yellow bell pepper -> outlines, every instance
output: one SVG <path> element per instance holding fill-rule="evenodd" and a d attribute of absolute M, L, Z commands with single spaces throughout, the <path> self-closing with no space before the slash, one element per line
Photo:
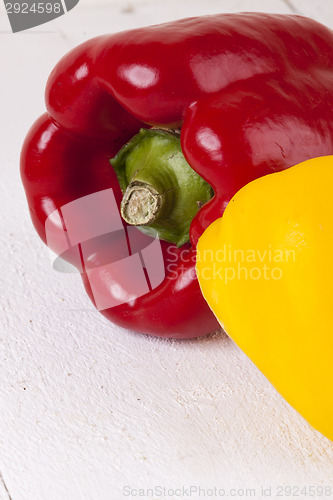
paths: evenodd
<path fill-rule="evenodd" d="M 333 441 L 333 155 L 309 160 L 282 172 L 269 175 L 256 180 L 242 188 L 229 203 L 223 216 L 208 227 L 199 240 L 196 267 L 202 292 L 214 313 L 227 333 L 251 359 L 280 393 L 309 423 Z"/>

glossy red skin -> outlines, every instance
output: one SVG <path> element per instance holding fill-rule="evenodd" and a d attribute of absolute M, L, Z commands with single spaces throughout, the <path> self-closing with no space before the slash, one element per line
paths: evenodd
<path fill-rule="evenodd" d="M 45 241 L 45 220 L 52 211 L 77 198 L 112 186 L 120 203 L 121 195 L 115 176 L 107 161 L 141 128 L 152 125 L 166 127 L 182 127 L 181 138 L 183 152 L 190 165 L 211 184 L 215 192 L 214 198 L 199 211 L 191 226 L 190 234 L 192 247 L 186 250 L 187 262 L 182 262 L 183 251 L 174 249 L 177 256 L 176 264 L 159 287 L 130 303 L 108 309 L 102 312 L 109 319 L 125 327 L 142 332 L 165 337 L 188 338 L 207 334 L 219 326 L 202 297 L 194 272 L 195 246 L 198 238 L 205 228 L 223 213 L 225 207 L 237 190 L 251 180 L 271 172 L 282 170 L 309 158 L 333 153 L 333 36 L 331 31 L 318 23 L 304 17 L 245 13 L 241 14 L 225 14 L 195 18 L 95 38 L 74 49 L 59 62 L 51 74 L 46 87 L 46 102 L 48 113 L 39 119 L 29 132 L 22 150 L 21 171 L 33 222 L 41 238 Z M 86 274 L 83 270 L 82 276 L 87 292 L 93 300 Z M 97 264 L 102 254 L 113 250 L 102 248 L 94 254 Z M 171 244 L 163 243 L 166 270 L 168 266 L 167 250 Z M 112 287 L 108 281 L 109 275 L 106 279 L 105 293 L 112 293 Z M 74 255 L 67 258 L 76 264 Z"/>

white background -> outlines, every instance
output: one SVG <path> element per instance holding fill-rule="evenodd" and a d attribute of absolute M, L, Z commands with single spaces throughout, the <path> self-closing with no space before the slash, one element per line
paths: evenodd
<path fill-rule="evenodd" d="M 182 341 L 161 340 L 137 334 L 114 326 L 94 310 L 83 289 L 78 275 L 58 273 L 52 269 L 47 251 L 33 230 L 19 176 L 19 152 L 24 137 L 30 125 L 44 110 L 43 93 L 47 76 L 59 58 L 73 46 L 94 35 L 195 15 L 236 11 L 298 12 L 312 17 L 333 27 L 333 1 L 279 0 L 214 0 L 138 0 L 97 2 L 82 0 L 70 13 L 41 27 L 12 35 L 2 4 L 0 21 L 1 113 L 0 147 L 1 251 L 0 412 L 0 500 L 118 500 L 135 497 L 135 489 L 162 486 L 172 489 L 193 486 L 204 488 L 224 488 L 232 498 L 261 498 L 261 487 L 272 488 L 270 498 L 278 498 L 278 485 L 288 486 L 333 486 L 333 444 L 310 427 L 293 409 L 288 406 L 240 350 L 222 332 L 200 340 Z M 141 499 L 190 498 L 176 494 L 164 497 L 148 494 Z M 133 489 L 131 496 L 123 496 L 125 485 Z M 204 497 L 202 492 L 191 495 L 196 500 Z M 255 488 L 255 494 L 244 490 Z"/>

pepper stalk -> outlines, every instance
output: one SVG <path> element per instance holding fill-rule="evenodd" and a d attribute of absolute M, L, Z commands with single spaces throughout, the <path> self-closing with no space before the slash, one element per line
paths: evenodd
<path fill-rule="evenodd" d="M 210 200 L 214 194 L 211 186 L 194 171 L 186 161 L 182 152 L 181 148 L 179 131 L 159 129 L 141 129 L 118 153 L 110 162 L 116 173 L 123 195 L 121 206 L 121 215 L 128 224 L 137 226 L 143 233 L 175 244 L 179 247 L 188 242 L 190 225 L 201 206 Z"/>

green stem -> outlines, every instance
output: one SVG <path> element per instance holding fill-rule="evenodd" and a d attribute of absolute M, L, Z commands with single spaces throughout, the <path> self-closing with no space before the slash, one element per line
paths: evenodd
<path fill-rule="evenodd" d="M 116 172 L 119 183 L 124 195 L 121 205 L 121 214 L 124 220 L 129 224 L 137 226 L 144 233 L 176 244 L 180 246 L 189 241 L 189 227 L 199 208 L 211 198 L 213 194 L 212 188 L 189 166 L 182 153 L 178 131 L 155 129 L 142 129 L 130 142 L 126 144 L 110 162 Z"/>

